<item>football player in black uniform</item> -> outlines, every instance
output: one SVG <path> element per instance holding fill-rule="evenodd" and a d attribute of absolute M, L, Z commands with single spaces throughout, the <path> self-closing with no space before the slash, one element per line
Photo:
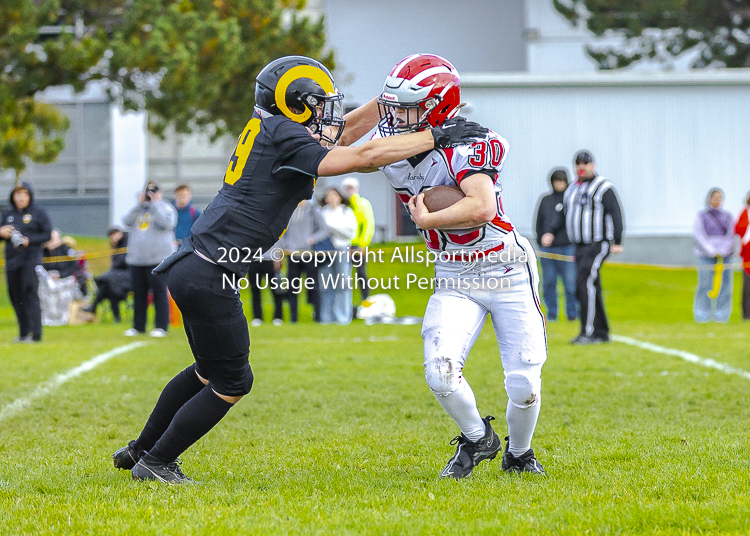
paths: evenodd
<path fill-rule="evenodd" d="M 312 196 L 316 177 L 374 171 L 383 166 L 440 147 L 450 147 L 484 135 L 488 130 L 462 119 L 423 132 L 374 140 L 355 147 L 346 146 L 363 136 L 379 118 L 375 99 L 341 118 L 342 98 L 328 69 L 316 60 L 300 56 L 289 56 L 271 62 L 257 75 L 254 113 L 241 134 L 227 168 L 221 190 L 192 227 L 192 235 L 184 240 L 178 251 L 163 262 L 154 272 L 167 273 L 168 287 L 183 316 L 185 331 L 196 362 L 175 376 L 163 390 L 140 436 L 113 454 L 114 466 L 130 470 L 134 479 L 178 483 L 190 482 L 177 463 L 177 457 L 216 425 L 251 388 L 254 378 L 249 363 L 249 331 L 238 291 L 226 281 L 247 274 L 247 263 L 280 239 L 298 202 Z M 352 120 L 347 129 L 346 119 Z"/>

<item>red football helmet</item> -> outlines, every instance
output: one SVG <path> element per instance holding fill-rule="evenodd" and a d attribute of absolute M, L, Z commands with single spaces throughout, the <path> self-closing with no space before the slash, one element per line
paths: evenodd
<path fill-rule="evenodd" d="M 380 115 L 379 129 L 382 136 L 423 130 L 428 126 L 439 126 L 446 120 L 457 115 L 460 107 L 460 79 L 459 74 L 452 64 L 440 56 L 429 54 L 414 54 L 400 61 L 392 70 L 386 79 L 383 92 L 377 101 Z M 402 109 L 397 118 L 397 109 Z"/>

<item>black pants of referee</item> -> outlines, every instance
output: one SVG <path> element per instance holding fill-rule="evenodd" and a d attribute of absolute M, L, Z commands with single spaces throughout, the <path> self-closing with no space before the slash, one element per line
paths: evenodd
<path fill-rule="evenodd" d="M 602 293 L 600 272 L 603 262 L 609 254 L 610 245 L 607 241 L 588 244 L 577 244 L 575 251 L 575 262 L 577 271 L 576 282 L 576 296 L 580 305 L 581 335 L 605 340 L 609 340 L 609 327 L 605 311 Z"/>
<path fill-rule="evenodd" d="M 38 280 L 34 264 L 28 264 L 16 269 L 6 270 L 6 274 L 9 297 L 19 323 L 19 337 L 24 338 L 30 335 L 35 342 L 41 340 L 42 331 L 41 308 L 38 292 Z"/>

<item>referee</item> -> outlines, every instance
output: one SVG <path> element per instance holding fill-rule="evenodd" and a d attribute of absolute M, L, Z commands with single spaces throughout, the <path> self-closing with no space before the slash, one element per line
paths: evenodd
<path fill-rule="evenodd" d="M 573 344 L 589 344 L 609 342 L 609 328 L 604 306 L 601 286 L 600 269 L 608 254 L 618 254 L 622 252 L 623 218 L 620 204 L 612 184 L 605 178 L 596 174 L 596 168 L 593 156 L 590 151 L 582 150 L 577 153 L 574 160 L 578 180 L 567 188 L 564 199 L 565 224 L 568 236 L 575 247 L 575 260 L 577 272 L 576 283 L 576 296 L 580 305 L 581 334 L 570 342 Z"/>

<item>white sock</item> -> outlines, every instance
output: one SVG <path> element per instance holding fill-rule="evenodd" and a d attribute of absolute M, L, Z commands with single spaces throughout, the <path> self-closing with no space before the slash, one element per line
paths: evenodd
<path fill-rule="evenodd" d="M 485 434 L 486 428 L 477 409 L 475 397 L 472 390 L 464 377 L 457 390 L 446 396 L 435 395 L 442 408 L 451 416 L 459 427 L 461 431 L 470 441 L 475 442 L 482 438 Z"/>
<path fill-rule="evenodd" d="M 525 453 L 531 446 L 531 442 L 540 410 L 541 402 L 541 396 L 535 405 L 523 409 L 516 407 L 509 401 L 507 406 L 506 417 L 509 433 L 509 449 L 510 453 L 517 457 Z"/>

